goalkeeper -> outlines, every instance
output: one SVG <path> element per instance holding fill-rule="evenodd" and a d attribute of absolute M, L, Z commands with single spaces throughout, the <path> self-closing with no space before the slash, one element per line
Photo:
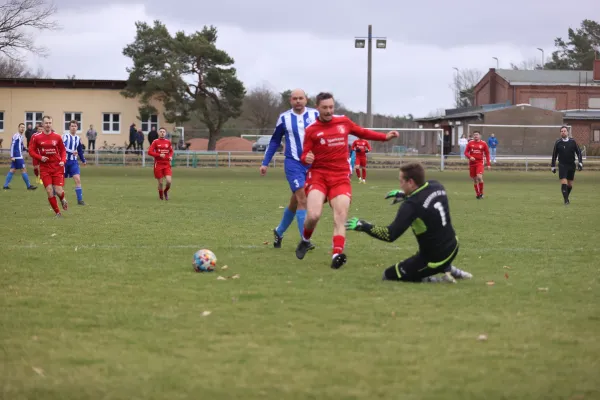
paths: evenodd
<path fill-rule="evenodd" d="M 458 253 L 459 247 L 451 221 L 448 198 L 444 187 L 437 181 L 425 181 L 425 172 L 423 166 L 419 163 L 411 163 L 400 166 L 400 174 L 399 178 L 401 190 L 395 190 L 388 193 L 386 199 L 393 198 L 393 204 L 402 203 L 394 221 L 388 226 L 376 226 L 357 218 L 349 219 L 346 224 L 347 229 L 366 233 L 373 237 L 383 241 L 392 242 L 399 238 L 410 226 L 416 237 L 419 247 L 417 254 L 386 269 L 383 275 L 383 280 L 411 282 L 442 282 L 455 283 L 457 279 L 471 279 L 472 275 L 453 266 L 452 262 Z M 434 276 L 443 273 L 441 277 Z"/>

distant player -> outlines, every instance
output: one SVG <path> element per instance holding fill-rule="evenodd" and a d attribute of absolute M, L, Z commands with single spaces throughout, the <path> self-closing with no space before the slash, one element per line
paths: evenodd
<path fill-rule="evenodd" d="M 171 162 L 174 152 L 171 141 L 166 138 L 166 129 L 161 127 L 158 132 L 159 138 L 153 141 L 148 150 L 148 154 L 155 158 L 154 167 L 154 176 L 158 183 L 159 200 L 169 200 L 168 193 L 170 189 L 172 181 L 172 175 Z M 166 182 L 163 191 L 163 178 Z"/>
<path fill-rule="evenodd" d="M 575 140 L 569 136 L 567 127 L 564 126 L 560 128 L 561 139 L 556 140 L 553 151 L 551 165 L 551 170 L 555 175 L 556 171 L 556 159 L 558 158 L 559 163 L 558 167 L 559 173 L 559 177 L 561 184 L 561 191 L 563 195 L 565 205 L 570 204 L 569 196 L 572 190 L 575 173 L 575 155 L 578 159 L 577 169 L 580 171 L 583 169 L 582 154 Z"/>
<path fill-rule="evenodd" d="M 464 154 L 469 160 L 470 177 L 473 179 L 476 196 L 477 199 L 482 199 L 484 196 L 484 183 L 483 179 L 484 167 L 484 155 L 487 162 L 488 169 L 491 169 L 491 163 L 488 145 L 482 140 L 479 132 L 475 131 L 473 134 L 473 140 L 467 143 Z"/>
<path fill-rule="evenodd" d="M 362 128 L 344 116 L 334 116 L 334 99 L 330 93 L 321 93 L 317 95 L 316 102 L 319 115 L 318 119 L 306 129 L 301 160 L 304 164 L 311 166 L 307 174 L 306 188 L 307 196 L 307 214 L 301 239 L 296 249 L 296 255 L 298 259 L 303 259 L 307 252 L 314 247 L 310 240 L 322 213 L 324 203 L 328 200 L 334 213 L 333 252 L 331 267 L 337 269 L 344 265 L 347 259 L 344 253 L 346 231 L 345 224 L 351 200 L 352 192 L 349 174 L 348 151 L 348 135 L 352 134 L 360 138 L 381 141 L 386 141 L 399 136 L 397 132 L 393 131 L 385 134 Z"/>
<path fill-rule="evenodd" d="M 358 139 L 353 142 L 352 147 L 356 154 L 356 173 L 360 183 L 366 183 L 366 177 L 367 173 L 366 169 L 367 165 L 367 153 L 371 151 L 371 146 L 367 140 L 362 139 Z M 361 174 L 361 169 L 362 171 L 362 177 Z"/>
<path fill-rule="evenodd" d="M 34 190 L 38 187 L 31 185 L 29 179 L 23 157 L 24 144 L 24 139 L 25 125 L 21 122 L 18 126 L 18 132 L 13 135 L 10 149 L 11 165 L 4 184 L 3 189 L 7 190 L 10 189 L 9 185 L 12 179 L 13 175 L 17 170 L 21 171 L 23 181 L 24 181 L 28 190 Z"/>
<path fill-rule="evenodd" d="M 43 116 L 43 132 L 32 136 L 29 148 L 29 154 L 35 159 L 39 160 L 40 172 L 40 177 L 46 190 L 48 196 L 48 200 L 57 217 L 62 217 L 57 202 L 55 195 L 59 197 L 63 210 L 67 210 L 68 205 L 63 188 L 64 184 L 64 168 L 66 160 L 66 150 L 61 136 L 53 131 L 52 126 L 52 117 L 48 116 Z"/>
<path fill-rule="evenodd" d="M 349 155 L 350 171 L 349 175 L 351 179 L 353 173 L 356 161 L 356 152 L 353 150 L 351 145 L 349 145 Z"/>
<path fill-rule="evenodd" d="M 291 92 L 290 101 L 291 109 L 282 113 L 279 117 L 268 147 L 265 153 L 260 170 L 262 176 L 266 175 L 268 167 L 283 138 L 285 138 L 284 169 L 287 181 L 292 193 L 288 205 L 285 209 L 279 225 L 273 230 L 274 238 L 273 246 L 280 249 L 284 234 L 294 220 L 296 219 L 300 235 L 301 237 L 306 216 L 306 195 L 304 190 L 307 167 L 299 161 L 302 153 L 306 127 L 313 123 L 318 115 L 318 110 L 306 107 L 307 99 L 305 92 L 299 88 Z"/>
<path fill-rule="evenodd" d="M 411 228 L 418 242 L 419 250 L 414 256 L 391 266 L 384 271 L 383 280 L 410 282 L 443 282 L 456 283 L 456 279 L 471 279 L 472 275 L 453 266 L 452 263 L 458 253 L 459 247 L 455 232 L 451 222 L 449 203 L 446 191 L 443 185 L 436 181 L 426 181 L 424 167 L 418 163 L 410 163 L 400 167 L 400 189 L 389 192 L 385 199 L 394 198 L 393 204 L 402 202 L 394 221 L 389 226 L 376 226 L 357 218 L 347 220 L 346 227 L 350 230 L 364 232 L 377 239 L 388 242 L 393 242 L 397 239 L 407 230 Z M 441 273 L 445 274 L 441 277 L 433 276 Z"/>
<path fill-rule="evenodd" d="M 82 144 L 80 138 L 76 133 L 78 128 L 78 122 L 75 120 L 71 120 L 69 126 L 69 133 L 64 134 L 62 138 L 64 144 L 67 152 L 67 159 L 64 174 L 65 178 L 73 178 L 76 186 L 75 189 L 78 205 L 84 205 L 80 175 L 80 169 L 77 157 L 79 158 L 85 167 L 86 161 Z"/>
<path fill-rule="evenodd" d="M 39 184 L 43 184 L 43 183 L 39 175 L 39 161 L 36 159 L 32 157 L 32 162 L 34 173 L 36 177 L 38 185 Z M 43 128 L 42 124 L 37 124 L 36 127 L 36 132 L 33 133 L 32 137 L 43 132 Z M 29 143 L 28 146 L 29 148 Z"/>

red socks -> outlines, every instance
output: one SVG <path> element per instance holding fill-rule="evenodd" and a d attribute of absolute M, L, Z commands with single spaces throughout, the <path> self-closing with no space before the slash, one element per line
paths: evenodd
<path fill-rule="evenodd" d="M 64 191 L 59 195 L 58 196 L 61 201 L 64 199 L 65 195 Z"/>
<path fill-rule="evenodd" d="M 480 193 L 479 190 L 479 184 L 477 183 L 474 184 L 474 189 L 476 193 L 476 194 L 478 197 Z"/>
<path fill-rule="evenodd" d="M 167 194 L 170 189 L 170 185 L 168 184 L 167 184 L 164 190 L 164 194 Z"/>
<path fill-rule="evenodd" d="M 484 184 L 485 183 L 481 182 L 479 184 L 479 194 L 483 195 Z"/>
<path fill-rule="evenodd" d="M 344 248 L 345 244 L 345 237 L 340 235 L 335 235 L 337 236 L 333 236 L 333 247 L 332 254 L 339 254 L 343 253 Z"/>
<path fill-rule="evenodd" d="M 303 239 L 307 241 L 310 240 L 311 237 L 314 231 L 315 230 L 308 230 L 305 226 L 303 229 Z"/>
<path fill-rule="evenodd" d="M 34 173 L 36 177 L 39 177 L 39 170 L 38 169 L 34 169 Z"/>
<path fill-rule="evenodd" d="M 163 193 L 165 192 L 161 189 L 158 190 L 159 194 L 159 198 L 162 200 L 164 198 Z"/>
<path fill-rule="evenodd" d="M 56 214 L 60 213 L 56 197 L 52 196 L 54 197 L 48 198 L 48 200 L 52 208 Z M 63 192 L 63 196 L 64 198 L 64 194 Z"/>
<path fill-rule="evenodd" d="M 365 180 L 366 180 L 366 173 L 367 175 L 366 169 L 362 169 L 362 179 Z"/>
<path fill-rule="evenodd" d="M 360 179 L 361 177 L 360 170 L 359 168 L 355 168 L 357 169 L 355 170 L 358 178 Z"/>

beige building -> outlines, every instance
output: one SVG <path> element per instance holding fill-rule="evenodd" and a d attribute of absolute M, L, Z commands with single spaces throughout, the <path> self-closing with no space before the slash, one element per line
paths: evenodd
<path fill-rule="evenodd" d="M 146 134 L 153 126 L 166 128 L 168 132 L 173 132 L 175 125 L 164 122 L 162 103 L 151 104 L 158 110 L 158 115 L 153 115 L 146 121 L 138 120 L 140 104 L 138 100 L 122 97 L 121 92 L 125 87 L 127 81 L 51 79 L 23 79 L 1 78 L 0 83 L 0 137 L 3 141 L 2 147 L 6 149 L 10 146 L 12 135 L 16 132 L 19 123 L 31 124 L 34 128 L 37 122 L 41 122 L 44 115 L 53 116 L 54 131 L 61 134 L 68 131 L 68 122 L 73 119 L 80 122 L 78 134 L 82 135 L 82 143 L 87 146 L 86 133 L 91 124 L 97 132 L 96 149 L 100 149 L 104 146 L 124 147 L 129 143 L 129 128 L 133 123 Z M 144 148 L 149 146 L 146 138 Z"/>

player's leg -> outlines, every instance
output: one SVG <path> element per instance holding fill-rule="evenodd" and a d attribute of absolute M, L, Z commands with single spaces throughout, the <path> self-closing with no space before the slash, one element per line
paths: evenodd
<path fill-rule="evenodd" d="M 80 174 L 78 173 L 72 176 L 75 184 L 75 189 L 78 205 L 85 205 L 85 203 L 83 200 L 83 194 L 81 181 Z"/>
<path fill-rule="evenodd" d="M 559 163 L 558 169 L 559 171 L 559 178 L 561 185 L 561 192 L 563 196 L 564 204 L 567 205 L 570 203 L 569 200 L 568 179 L 567 180 L 569 173 L 569 169 L 568 167 L 564 165 Z"/>
<path fill-rule="evenodd" d="M 475 164 L 469 164 L 469 171 L 470 177 L 473 181 L 474 189 L 476 194 L 476 198 L 479 199 L 480 198 L 479 189 L 479 183 L 477 179 L 476 166 Z"/>
<path fill-rule="evenodd" d="M 290 199 L 288 206 L 284 210 L 282 217 L 277 227 L 273 231 L 274 239 L 273 244 L 275 248 L 280 248 L 285 233 L 291 224 L 297 216 L 297 212 L 299 203 L 298 199 L 301 191 L 303 203 L 302 202 L 303 217 L 306 215 L 306 196 L 304 192 L 304 187 L 306 171 L 305 167 L 294 160 L 285 159 L 284 164 L 284 172 L 289 186 L 292 193 Z M 303 230 L 304 217 L 301 224 L 298 218 L 298 227 L 301 237 Z"/>
<path fill-rule="evenodd" d="M 337 269 L 344 265 L 347 261 L 347 257 L 344 253 L 346 234 L 345 222 L 347 221 L 348 213 L 351 201 L 351 197 L 346 194 L 338 194 L 334 192 L 335 189 L 329 192 L 331 192 L 330 204 L 332 208 L 334 217 L 334 229 L 332 241 L 332 260 L 331 267 Z"/>
<path fill-rule="evenodd" d="M 165 185 L 164 194 L 164 198 L 167 202 L 169 200 L 168 193 L 171 187 L 172 181 L 172 175 L 171 168 L 169 167 L 165 169 L 164 175 Z"/>
<path fill-rule="evenodd" d="M 60 210 L 58 206 L 57 200 L 54 194 L 54 187 L 52 183 L 52 176 L 45 171 L 40 171 L 40 179 L 47 193 L 48 201 L 57 217 L 61 215 Z"/>
<path fill-rule="evenodd" d="M 16 170 L 13 166 L 14 162 L 15 161 L 11 162 L 11 166 L 7 175 L 5 181 L 3 188 L 3 189 L 7 190 L 10 189 L 9 185 L 11 181 Z"/>
<path fill-rule="evenodd" d="M 477 175 L 478 186 L 479 194 L 480 199 L 484 197 L 484 186 L 483 175 L 483 171 L 477 171 L 479 172 Z"/>
<path fill-rule="evenodd" d="M 157 181 L 157 188 L 160 200 L 164 200 L 163 181 L 163 172 L 161 168 L 157 167 L 157 165 L 154 165 L 153 173 L 155 178 Z"/>
<path fill-rule="evenodd" d="M 68 204 L 67 200 L 65 196 L 64 187 L 64 172 L 56 173 L 52 176 L 52 184 L 54 192 L 61 202 L 61 205 L 64 211 L 68 209 Z"/>
<path fill-rule="evenodd" d="M 367 158 L 366 155 L 362 161 L 362 179 L 363 183 L 366 183 L 367 169 Z"/>
<path fill-rule="evenodd" d="M 575 174 L 575 167 L 572 167 L 567 173 L 567 204 L 571 202 L 570 201 L 569 197 L 573 187 L 573 185 Z"/>
<path fill-rule="evenodd" d="M 27 190 L 36 190 L 37 188 L 37 186 L 31 184 L 27 171 L 24 160 L 22 160 L 23 162 L 21 172 L 22 178 L 25 184 L 26 184 Z"/>
<path fill-rule="evenodd" d="M 326 199 L 325 191 L 326 193 L 326 188 L 319 184 L 312 184 L 308 187 L 306 217 L 304 224 L 303 233 L 300 241 L 296 249 L 296 255 L 298 259 L 303 259 L 308 251 L 313 249 L 314 247 L 310 240 L 320 218 L 322 214 L 323 206 Z"/>

